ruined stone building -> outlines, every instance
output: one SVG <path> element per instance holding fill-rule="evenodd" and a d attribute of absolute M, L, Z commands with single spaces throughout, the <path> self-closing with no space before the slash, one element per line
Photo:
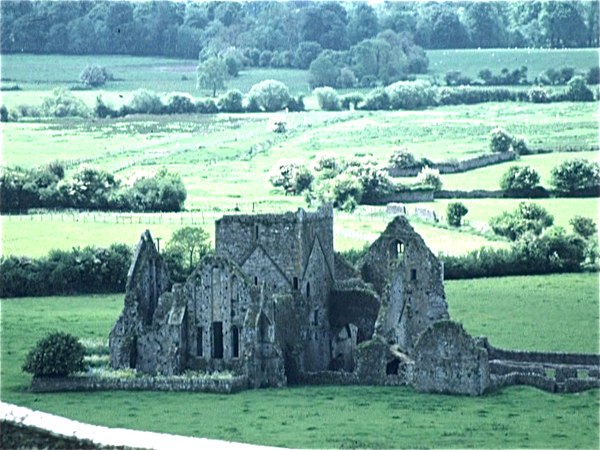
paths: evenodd
<path fill-rule="evenodd" d="M 413 384 L 417 389 L 480 395 L 493 381 L 488 354 L 491 347 L 468 336 L 461 326 L 450 321 L 443 285 L 443 267 L 403 215 L 396 216 L 355 268 L 334 251 L 333 211 L 330 205 L 313 212 L 299 211 L 282 214 L 227 215 L 216 221 L 215 254 L 204 257 L 184 284 L 172 284 L 162 257 L 156 249 L 149 231 L 142 235 L 128 274 L 124 309 L 110 333 L 111 365 L 115 368 L 132 368 L 151 374 L 175 375 L 190 371 L 229 371 L 247 378 L 248 387 L 282 386 L 289 383 L 388 384 Z"/>

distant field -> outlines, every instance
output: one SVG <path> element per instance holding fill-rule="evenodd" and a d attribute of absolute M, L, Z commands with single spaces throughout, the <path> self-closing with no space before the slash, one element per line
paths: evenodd
<path fill-rule="evenodd" d="M 2 401 L 8 402 L 98 425 L 128 428 L 294 448 L 345 448 L 349 447 L 412 448 L 596 448 L 598 443 L 598 390 L 571 395 L 557 395 L 526 387 L 510 388 L 492 395 L 476 397 L 419 394 L 408 388 L 380 387 L 302 387 L 245 391 L 234 395 L 145 392 L 116 392 L 33 394 L 27 390 L 31 377 L 19 371 L 25 355 L 38 339 L 53 330 L 67 331 L 86 339 L 106 339 L 123 306 L 123 295 L 104 296 L 29 298 L 0 301 L 2 312 Z M 598 352 L 598 274 L 580 274 L 445 282 L 451 317 L 463 324 L 472 335 L 486 334 L 492 344 L 511 349 Z"/>
<path fill-rule="evenodd" d="M 527 165 L 537 170 L 540 175 L 540 184 L 547 188 L 551 188 L 550 180 L 552 168 L 564 160 L 572 158 L 586 158 L 592 161 L 598 161 L 600 153 L 596 151 L 590 152 L 564 153 L 557 153 L 523 156 L 517 160 L 501 164 L 490 166 L 472 171 L 455 174 L 442 175 L 444 189 L 455 190 L 490 189 L 499 189 L 502 176 L 512 165 Z"/>
<path fill-rule="evenodd" d="M 427 55 L 430 62 L 428 70 L 438 76 L 440 82 L 448 70 L 459 70 L 464 74 L 474 79 L 478 77 L 478 72 L 483 69 L 488 68 L 495 74 L 499 74 L 503 68 L 507 68 L 511 71 L 525 65 L 528 69 L 528 78 L 531 82 L 536 76 L 550 68 L 559 69 L 566 66 L 570 66 L 585 72 L 591 68 L 599 65 L 599 56 L 598 49 L 469 49 L 465 50 L 428 50 Z"/>

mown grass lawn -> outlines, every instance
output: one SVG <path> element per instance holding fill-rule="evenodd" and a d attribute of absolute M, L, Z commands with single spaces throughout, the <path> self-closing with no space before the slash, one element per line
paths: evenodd
<path fill-rule="evenodd" d="M 26 354 L 39 338 L 56 329 L 70 332 L 81 338 L 106 338 L 123 305 L 123 295 L 102 296 L 2 299 L 1 398 L 5 401 L 99 425 L 147 430 L 259 444 L 306 448 L 598 448 L 598 390 L 577 394 L 554 395 L 528 387 L 509 388 L 499 393 L 477 398 L 416 393 L 410 388 L 361 387 L 301 387 L 247 391 L 233 395 L 121 391 L 85 393 L 35 394 L 26 391 L 31 377 L 21 372 L 20 367 Z M 532 277 L 517 277 L 445 282 L 450 312 L 473 335 L 486 334 L 492 344 L 507 348 L 564 351 L 598 352 L 598 274 L 576 274 Z"/>

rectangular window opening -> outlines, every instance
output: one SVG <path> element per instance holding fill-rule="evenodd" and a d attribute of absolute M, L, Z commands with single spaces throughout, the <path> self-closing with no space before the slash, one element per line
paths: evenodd
<path fill-rule="evenodd" d="M 411 280 L 416 280 L 417 278 L 417 273 L 416 269 L 411 269 Z"/>
<path fill-rule="evenodd" d="M 293 280 L 293 289 L 296 290 L 298 289 L 298 277 L 294 277 Z"/>
<path fill-rule="evenodd" d="M 196 354 L 199 358 L 203 356 L 203 328 L 198 326 L 197 330 L 196 343 L 197 348 L 196 349 Z"/>
<path fill-rule="evenodd" d="M 222 322 L 213 322 L 212 326 L 213 330 L 213 340 L 212 357 L 215 359 L 223 359 L 223 326 Z"/>

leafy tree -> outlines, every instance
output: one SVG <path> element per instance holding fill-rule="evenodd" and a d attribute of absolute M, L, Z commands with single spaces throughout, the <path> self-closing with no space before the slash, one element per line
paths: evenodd
<path fill-rule="evenodd" d="M 569 221 L 575 233 L 581 236 L 585 239 L 588 239 L 593 236 L 598 234 L 598 229 L 596 224 L 591 218 L 579 215 L 574 215 Z"/>
<path fill-rule="evenodd" d="M 496 234 L 506 237 L 513 241 L 517 239 L 529 231 L 535 235 L 540 235 L 544 229 L 549 227 L 554 223 L 554 218 L 547 210 L 535 203 L 527 202 L 521 202 L 513 213 L 505 211 L 499 215 L 492 217 L 489 223 Z"/>
<path fill-rule="evenodd" d="M 357 79 L 354 73 L 351 69 L 347 67 L 342 67 L 339 72 L 339 76 L 336 83 L 338 87 L 346 89 L 354 87 L 357 83 Z"/>
<path fill-rule="evenodd" d="M 191 95 L 183 93 L 171 93 L 168 97 L 166 101 L 165 108 L 166 112 L 170 114 L 188 114 L 196 112 L 196 107 L 194 103 L 194 100 Z"/>
<path fill-rule="evenodd" d="M 446 216 L 447 214 L 447 221 L 450 226 L 459 227 L 461 226 L 462 218 L 468 213 L 468 209 L 463 203 L 459 202 L 452 202 L 447 205 Z"/>
<path fill-rule="evenodd" d="M 283 159 L 278 161 L 269 173 L 268 180 L 275 187 L 282 187 L 286 190 L 292 189 L 296 189 L 296 181 L 299 173 L 302 173 L 301 178 L 306 179 L 306 171 L 307 167 L 305 161 L 301 159 Z M 305 189 L 308 187 L 301 183 L 299 187 Z"/>
<path fill-rule="evenodd" d="M 22 368 L 24 372 L 32 373 L 36 377 L 65 377 L 75 372 L 84 371 L 84 348 L 77 338 L 67 333 L 61 332 L 53 332 L 40 340 L 32 350 L 28 354 Z"/>
<path fill-rule="evenodd" d="M 310 64 L 309 73 L 309 83 L 312 88 L 327 86 L 332 87 L 336 86 L 339 75 L 339 71 L 329 58 L 321 54 Z"/>
<path fill-rule="evenodd" d="M 296 67 L 300 69 L 308 69 L 310 65 L 319 55 L 323 50 L 323 49 L 319 43 L 312 41 L 302 41 L 296 50 L 294 62 Z"/>
<path fill-rule="evenodd" d="M 266 112 L 273 112 L 281 110 L 287 106 L 291 99 L 287 86 L 279 81 L 271 80 L 265 80 L 253 86 L 248 94 L 248 98 L 256 102 L 256 104 Z"/>
<path fill-rule="evenodd" d="M 306 7 L 301 10 L 300 26 L 300 37 L 301 41 L 314 41 L 319 43 L 323 48 L 327 48 L 335 50 L 341 50 L 348 47 L 348 42 L 346 26 L 348 21 L 346 10 L 342 5 L 336 2 L 313 2 L 310 6 Z"/>
<path fill-rule="evenodd" d="M 379 24 L 377 15 L 373 7 L 367 3 L 362 2 L 353 3 L 353 7 L 350 11 L 347 29 L 350 42 L 354 44 L 374 36 L 378 33 Z"/>
<path fill-rule="evenodd" d="M 539 17 L 539 21 L 542 27 L 542 31 L 544 36 L 552 47 L 568 47 L 573 46 L 577 47 L 585 45 L 587 37 L 587 28 L 581 15 L 577 4 L 573 2 L 550 1 L 548 2 L 543 2 Z"/>
<path fill-rule="evenodd" d="M 222 58 L 212 57 L 198 65 L 197 70 L 197 88 L 202 89 L 207 89 L 212 90 L 212 96 L 215 97 L 218 89 L 225 89 L 225 82 L 228 76 L 228 71 L 226 63 Z"/>
<path fill-rule="evenodd" d="M 6 105 L 2 104 L 1 106 L 0 104 L 0 122 L 8 122 L 9 120 L 9 113 L 7 108 Z"/>
<path fill-rule="evenodd" d="M 361 201 L 363 194 L 363 186 L 361 182 L 353 176 L 349 174 L 340 174 L 333 180 L 332 191 L 334 203 L 334 206 L 348 212 L 352 212 Z"/>
<path fill-rule="evenodd" d="M 551 183 L 556 189 L 572 193 L 576 191 L 600 186 L 600 167 L 598 162 L 587 160 L 589 159 L 575 157 L 563 161 L 551 169 Z"/>
<path fill-rule="evenodd" d="M 447 48 L 465 48 L 469 46 L 469 37 L 465 27 L 455 12 L 446 8 L 442 8 L 433 18 L 430 38 L 431 48 L 436 48 L 440 49 Z"/>
<path fill-rule="evenodd" d="M 161 114 L 163 111 L 163 104 L 159 95 L 152 91 L 145 89 L 139 89 L 130 93 L 120 110 L 119 114 L 123 116 L 129 114 Z"/>
<path fill-rule="evenodd" d="M 187 264 L 183 268 L 183 273 L 189 276 L 195 268 L 202 257 L 210 251 L 210 245 L 209 234 L 200 227 L 193 227 L 187 226 L 175 230 L 172 235 L 165 248 L 165 252 L 169 255 L 167 261 L 179 260 L 182 264 L 184 260 Z"/>
<path fill-rule="evenodd" d="M 477 43 L 477 47 L 486 48 L 498 48 L 505 47 L 507 43 L 506 28 L 503 23 L 504 16 L 501 6 L 495 2 L 471 2 L 466 9 L 466 20 L 471 42 Z"/>
<path fill-rule="evenodd" d="M 505 191 L 529 191 L 535 188 L 540 183 L 540 177 L 538 172 L 530 166 L 525 166 L 513 165 L 503 174 L 500 183 L 501 189 Z"/>

